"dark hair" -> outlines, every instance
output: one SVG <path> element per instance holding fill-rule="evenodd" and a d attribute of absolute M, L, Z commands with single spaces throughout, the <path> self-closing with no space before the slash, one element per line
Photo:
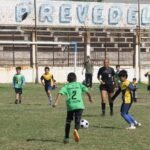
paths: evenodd
<path fill-rule="evenodd" d="M 21 67 L 19 66 L 15 68 L 17 69 L 15 70 L 21 70 Z"/>
<path fill-rule="evenodd" d="M 133 80 L 138 80 L 135 78 L 133 78 Z"/>
<path fill-rule="evenodd" d="M 72 82 L 76 81 L 76 74 L 73 72 L 72 72 L 68 74 L 67 79 L 68 82 Z"/>
<path fill-rule="evenodd" d="M 126 70 L 121 70 L 118 75 L 120 77 L 126 77 L 127 79 L 128 75 Z"/>
<path fill-rule="evenodd" d="M 45 67 L 44 70 L 50 70 L 50 68 L 49 67 Z"/>
<path fill-rule="evenodd" d="M 120 67 L 119 63 L 117 66 L 116 64 L 116 68 Z"/>

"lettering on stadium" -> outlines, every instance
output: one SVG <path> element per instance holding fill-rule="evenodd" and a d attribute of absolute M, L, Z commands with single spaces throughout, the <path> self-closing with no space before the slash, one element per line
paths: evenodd
<path fill-rule="evenodd" d="M 41 25 L 48 25 L 69 26 L 67 25 L 74 26 L 80 26 L 84 25 L 89 26 L 98 26 L 129 27 L 135 27 L 138 23 L 138 8 L 136 4 L 129 4 L 113 3 L 115 4 L 109 3 L 94 3 L 82 2 L 51 1 L 47 1 L 37 0 L 37 22 Z M 22 23 L 22 15 L 27 11 L 28 15 L 26 23 L 33 22 L 32 24 L 34 24 L 34 10 L 32 1 L 28 0 L 26 3 L 25 1 L 21 3 L 20 4 L 18 0 L 14 0 L 18 2 L 14 7 L 15 7 L 14 18 L 15 23 Z M 146 4 L 141 4 L 141 9 L 140 13 L 141 23 L 142 26 L 147 27 L 150 25 L 150 5 Z M 7 19 L 4 17 L 0 17 L 0 19 L 3 23 L 3 18 Z M 0 4 L 0 8 L 1 6 L 3 4 Z"/>

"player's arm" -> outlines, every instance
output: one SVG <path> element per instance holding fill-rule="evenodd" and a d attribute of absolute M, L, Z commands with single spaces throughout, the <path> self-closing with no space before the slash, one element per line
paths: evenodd
<path fill-rule="evenodd" d="M 22 76 L 22 86 L 21 84 L 22 88 L 25 84 L 25 78 L 26 77 Z"/>
<path fill-rule="evenodd" d="M 128 85 L 128 88 L 132 91 L 136 90 L 138 88 L 131 83 Z"/>
<path fill-rule="evenodd" d="M 84 73 L 85 66 L 85 62 L 83 65 L 82 74 Z"/>
<path fill-rule="evenodd" d="M 63 95 L 67 95 L 67 90 L 65 86 L 64 87 L 63 86 L 57 95 L 54 103 L 52 106 L 52 107 L 56 107 L 59 101 L 61 96 Z"/>
<path fill-rule="evenodd" d="M 101 68 L 100 68 L 97 75 L 97 79 L 100 80 L 101 70 Z"/>
<path fill-rule="evenodd" d="M 15 76 L 13 76 L 13 80 L 12 83 L 13 81 L 12 85 L 13 83 L 13 88 L 15 88 Z"/>
<path fill-rule="evenodd" d="M 120 93 L 121 92 L 121 88 L 119 86 L 119 88 L 112 97 L 111 100 L 114 101 Z"/>
<path fill-rule="evenodd" d="M 148 71 L 146 74 L 145 72 L 145 77 L 149 76 L 148 75 Z"/>
<path fill-rule="evenodd" d="M 62 94 L 60 93 L 58 93 L 55 100 L 54 105 L 53 103 L 52 107 L 56 107 L 59 101 Z"/>
<path fill-rule="evenodd" d="M 40 79 L 41 80 L 41 84 L 44 86 L 45 86 L 44 79 L 44 77 L 42 75 Z"/>
<path fill-rule="evenodd" d="M 93 103 L 93 101 L 90 93 L 88 92 L 86 92 L 86 94 L 88 97 L 90 103 Z"/>

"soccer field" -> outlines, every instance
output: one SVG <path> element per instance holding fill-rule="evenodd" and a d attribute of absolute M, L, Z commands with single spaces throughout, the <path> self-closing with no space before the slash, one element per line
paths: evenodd
<path fill-rule="evenodd" d="M 126 130 L 127 124 L 121 117 L 119 112 L 121 101 L 119 96 L 115 103 L 115 113 L 113 117 L 109 116 L 109 110 L 107 106 L 107 114 L 105 118 L 100 116 L 101 111 L 100 106 L 100 97 L 99 93 L 98 84 L 95 84 L 93 89 L 90 90 L 93 97 L 94 103 L 90 104 L 85 96 L 85 108 L 82 119 L 83 118 L 89 121 L 90 125 L 88 129 L 82 129 L 79 131 L 81 139 L 80 143 L 75 143 L 71 132 L 69 144 L 63 144 L 64 130 L 65 119 L 66 115 L 65 98 L 62 98 L 58 106 L 54 109 L 47 105 L 48 101 L 45 93 L 41 85 L 27 84 L 26 83 L 23 95 L 23 103 L 20 105 L 14 105 L 14 92 L 10 84 L 6 84 L 4 85 L 0 85 L 0 150 L 67 150 L 132 150 L 150 150 L 150 103 L 149 94 L 146 90 L 146 85 L 139 85 L 139 102 L 133 104 L 130 112 L 138 121 L 142 123 L 142 127 L 140 127 L 135 130 Z M 59 89 L 59 88 L 53 91 L 53 99 Z"/>

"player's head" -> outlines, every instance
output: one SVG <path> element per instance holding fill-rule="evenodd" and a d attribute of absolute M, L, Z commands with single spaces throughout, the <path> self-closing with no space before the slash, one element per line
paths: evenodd
<path fill-rule="evenodd" d="M 19 74 L 21 73 L 21 67 L 19 66 L 17 67 L 16 68 L 16 73 Z"/>
<path fill-rule="evenodd" d="M 133 78 L 133 82 L 136 82 L 138 80 L 135 78 Z"/>
<path fill-rule="evenodd" d="M 45 67 L 44 69 L 45 73 L 47 73 L 51 70 L 50 69 L 49 67 Z"/>
<path fill-rule="evenodd" d="M 72 73 L 69 73 L 67 77 L 67 81 L 70 83 L 71 82 L 75 82 L 77 78 L 76 79 L 76 74 L 74 72 L 70 72 Z"/>
<path fill-rule="evenodd" d="M 87 56 L 87 60 L 89 63 L 90 59 L 90 56 Z"/>
<path fill-rule="evenodd" d="M 120 71 L 120 65 L 116 65 L 116 70 L 119 71 Z"/>
<path fill-rule="evenodd" d="M 122 82 L 126 80 L 128 77 L 127 71 L 125 70 L 121 70 L 118 75 L 120 79 Z"/>
<path fill-rule="evenodd" d="M 110 62 L 108 58 L 105 58 L 103 62 L 104 63 L 104 67 L 109 67 L 109 64 Z"/>

